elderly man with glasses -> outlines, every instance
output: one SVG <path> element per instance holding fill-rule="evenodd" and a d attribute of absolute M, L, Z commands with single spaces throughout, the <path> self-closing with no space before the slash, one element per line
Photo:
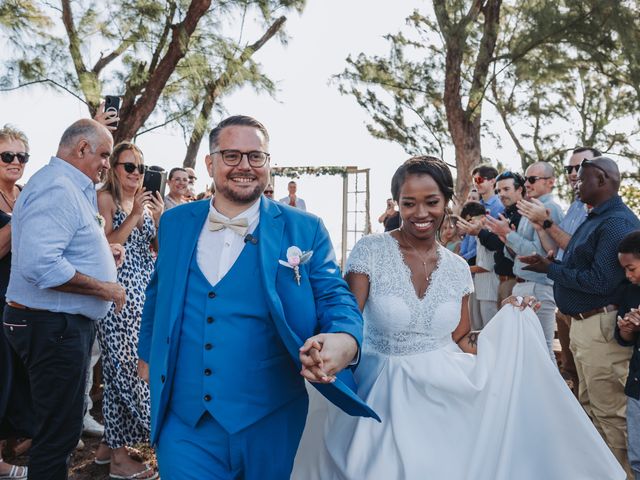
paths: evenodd
<path fill-rule="evenodd" d="M 556 305 L 553 293 L 553 282 L 546 275 L 522 269 L 526 266 L 518 257 L 535 253 L 547 255 L 533 224 L 525 217 L 521 219 L 516 231 L 512 230 L 507 219 L 502 216 L 497 220 L 487 217 L 487 227 L 501 238 L 505 243 L 505 253 L 514 260 L 514 272 L 517 282 L 512 291 L 513 295 L 534 296 L 541 302 L 541 307 L 537 312 L 545 337 L 551 358 L 555 363 L 555 356 L 553 352 L 553 342 L 555 331 L 555 319 Z M 528 167 L 525 176 L 525 186 L 528 197 L 540 200 L 549 211 L 552 220 L 556 223 L 560 222 L 564 217 L 562 209 L 558 203 L 554 201 L 552 194 L 555 183 L 553 168 L 548 162 L 537 162 Z"/>

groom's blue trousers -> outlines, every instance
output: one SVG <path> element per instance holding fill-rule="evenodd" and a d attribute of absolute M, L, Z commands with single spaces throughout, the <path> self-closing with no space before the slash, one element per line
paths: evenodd
<path fill-rule="evenodd" d="M 306 419 L 308 400 L 306 395 L 284 406 L 250 426 L 234 434 L 229 434 L 210 414 L 205 413 L 194 429 L 187 425 L 170 409 L 161 430 L 156 451 L 161 478 L 165 480 L 288 480 Z"/>

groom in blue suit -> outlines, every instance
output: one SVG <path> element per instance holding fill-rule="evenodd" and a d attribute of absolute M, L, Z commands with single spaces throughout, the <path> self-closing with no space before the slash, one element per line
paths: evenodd
<path fill-rule="evenodd" d="M 326 229 L 317 217 L 277 203 L 261 196 L 269 177 L 268 133 L 263 125 L 251 117 L 235 116 L 226 119 L 211 131 L 206 165 L 217 189 L 213 201 L 201 201 L 177 207 L 162 215 L 159 233 L 160 250 L 154 274 L 147 290 L 139 341 L 139 374 L 151 384 L 151 441 L 156 447 L 162 480 L 217 479 L 288 480 L 305 421 L 308 402 L 303 377 L 308 379 L 326 398 L 351 415 L 378 417 L 356 394 L 350 365 L 356 364 L 362 336 L 362 318 L 355 300 L 340 275 Z"/>

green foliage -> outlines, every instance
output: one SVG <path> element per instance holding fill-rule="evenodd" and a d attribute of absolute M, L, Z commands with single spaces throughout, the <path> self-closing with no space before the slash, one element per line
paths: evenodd
<path fill-rule="evenodd" d="M 620 194 L 623 199 L 625 203 L 636 215 L 640 217 L 640 184 L 637 182 L 628 181 L 623 184 L 620 189 Z"/>
<path fill-rule="evenodd" d="M 640 160 L 636 147 L 640 130 L 638 111 L 640 100 L 640 22 L 637 15 L 640 5 L 638 0 L 622 2 L 563 0 L 552 2 L 536 0 L 502 1 L 495 50 L 489 59 L 483 58 L 487 31 L 488 2 L 432 0 L 423 12 L 415 10 L 407 19 L 407 28 L 399 33 L 387 35 L 389 53 L 379 56 L 362 53 L 347 58 L 345 71 L 335 77 L 341 93 L 352 96 L 371 118 L 367 128 L 374 136 L 400 144 L 410 154 L 430 152 L 442 156 L 444 149 L 454 143 L 452 128 L 470 129 L 464 122 L 478 118 L 487 107 L 497 112 L 519 154 L 523 170 L 531 163 L 542 160 L 551 162 L 561 177 L 563 163 L 569 151 L 580 145 L 594 146 L 609 154 Z M 457 118 L 444 110 L 447 82 L 454 85 L 465 117 Z M 502 142 L 495 134 L 495 127 L 487 121 L 479 124 L 481 135 Z M 454 71 L 456 47 L 462 41 L 460 72 Z M 469 167 L 459 159 L 461 146 L 456 144 L 456 164 Z M 489 64 L 489 76 L 481 75 L 487 60 Z M 478 147 L 474 161 L 479 163 L 481 154 Z M 458 175 L 470 173 L 459 168 Z M 474 8 L 479 8 L 478 15 L 473 16 Z"/>
<path fill-rule="evenodd" d="M 3 64 L 3 73 L 0 77 L 0 89 L 6 90 L 37 83 L 66 91 L 86 102 L 90 113 L 94 114 L 100 98 L 107 94 L 121 95 L 123 99 L 121 112 L 127 115 L 121 122 L 135 121 L 131 136 L 178 120 L 188 138 L 195 125 L 200 129 L 207 124 L 209 117 L 202 118 L 202 104 L 210 96 L 220 109 L 220 98 L 242 85 L 251 85 L 258 91 L 273 95 L 276 89 L 259 64 L 245 50 L 250 43 L 243 29 L 248 25 L 266 29 L 274 22 L 274 18 L 290 11 L 302 11 L 307 0 L 216 0 L 205 10 L 208 0 L 120 0 L 116 2 L 97 2 L 93 0 L 42 2 L 31 0 L 0 0 L 0 31 L 10 49 L 10 56 Z M 196 23 L 191 35 L 185 22 L 188 18 Z M 283 21 L 278 24 L 279 41 L 287 40 L 281 30 Z M 152 105 L 144 105 L 145 96 L 154 98 Z M 202 11 L 198 16 L 193 13 L 199 5 Z M 214 82 L 222 76 L 226 79 L 222 84 Z M 172 64 L 171 56 L 179 60 Z"/>

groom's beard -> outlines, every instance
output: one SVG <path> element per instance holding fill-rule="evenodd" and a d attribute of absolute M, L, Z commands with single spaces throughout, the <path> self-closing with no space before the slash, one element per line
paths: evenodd
<path fill-rule="evenodd" d="M 258 185 L 255 189 L 244 192 L 237 192 L 230 188 L 225 185 L 219 188 L 216 188 L 216 192 L 222 195 L 230 200 L 234 202 L 246 204 L 252 203 L 258 199 L 261 195 L 266 185 Z"/>

